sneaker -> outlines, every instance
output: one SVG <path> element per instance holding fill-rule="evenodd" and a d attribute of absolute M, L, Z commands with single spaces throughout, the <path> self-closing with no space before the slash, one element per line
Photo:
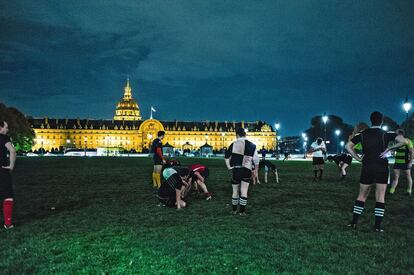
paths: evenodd
<path fill-rule="evenodd" d="M 384 230 L 380 228 L 373 227 L 373 231 L 375 232 L 382 233 L 384 232 Z"/>
<path fill-rule="evenodd" d="M 350 222 L 347 226 L 352 229 L 356 230 L 357 228 L 357 224 L 351 222 L 351 224 Z"/>
<path fill-rule="evenodd" d="M 14 228 L 14 225 L 12 224 L 8 226 L 4 224 L 4 228 L 7 230 Z"/>
<path fill-rule="evenodd" d="M 213 198 L 213 194 L 212 194 L 209 192 L 205 194 L 206 196 L 206 201 L 208 201 L 212 199 Z"/>
<path fill-rule="evenodd" d="M 247 216 L 247 213 L 245 212 L 241 212 L 240 211 L 239 216 Z"/>

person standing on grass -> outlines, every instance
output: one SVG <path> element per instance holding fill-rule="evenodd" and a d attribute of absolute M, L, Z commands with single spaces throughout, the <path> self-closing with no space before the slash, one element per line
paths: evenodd
<path fill-rule="evenodd" d="M 157 138 L 153 141 L 151 148 L 151 153 L 153 153 L 154 170 L 153 171 L 152 177 L 153 183 L 153 187 L 158 189 L 161 185 L 161 175 L 162 167 L 166 162 L 162 152 L 162 140 L 165 136 L 165 132 L 160 130 L 157 134 Z"/>
<path fill-rule="evenodd" d="M 0 162 L 1 166 L 0 173 L 0 197 L 3 201 L 4 229 L 10 229 L 14 227 L 12 223 L 12 217 L 14 200 L 12 180 L 11 173 L 14 168 L 16 157 L 16 152 L 7 133 L 8 133 L 8 125 L 6 121 L 0 119 Z"/>
<path fill-rule="evenodd" d="M 352 162 L 352 156 L 348 154 L 342 153 L 344 154 L 339 154 L 332 156 L 328 156 L 327 159 L 328 161 L 333 162 L 339 167 L 339 173 L 342 181 L 346 176 L 346 168 L 350 166 Z"/>
<path fill-rule="evenodd" d="M 355 202 L 353 210 L 353 218 L 348 226 L 356 230 L 358 220 L 364 209 L 365 202 L 373 185 L 375 184 L 376 195 L 375 216 L 375 220 L 374 231 L 379 232 L 383 232 L 381 225 L 385 211 L 385 196 L 387 185 L 389 178 L 389 172 L 388 161 L 385 156 L 388 151 L 402 146 L 407 144 L 406 139 L 393 132 L 386 132 L 380 128 L 383 122 L 383 117 L 382 113 L 376 111 L 371 114 L 370 118 L 372 126 L 356 135 L 346 144 L 346 148 L 351 155 L 358 161 L 362 162 L 362 166 L 360 180 L 360 189 L 359 194 Z M 361 143 L 363 156 L 361 157 L 355 152 L 355 145 Z M 388 144 L 392 141 L 397 141 L 395 145 L 387 149 Z"/>
<path fill-rule="evenodd" d="M 225 163 L 228 170 L 232 172 L 232 180 L 231 178 L 233 192 L 232 199 L 232 214 L 246 215 L 245 210 L 247 203 L 247 197 L 249 185 L 249 180 L 257 175 L 259 166 L 259 159 L 256 147 L 256 145 L 246 139 L 246 134 L 244 128 L 238 128 L 236 131 L 237 140 L 231 144 L 225 153 Z M 252 164 L 254 164 L 255 168 L 252 173 Z"/>
<path fill-rule="evenodd" d="M 414 158 L 414 152 L 413 145 L 410 139 L 406 139 L 409 144 L 396 149 L 395 162 L 393 168 L 394 174 L 394 178 L 391 187 L 389 191 L 390 194 L 394 194 L 396 188 L 398 184 L 399 177 L 401 172 L 406 175 L 408 185 L 407 190 L 407 194 L 411 197 L 413 182 L 412 184 L 411 170 Z M 397 134 L 405 138 L 405 134 L 404 130 L 400 129 L 397 130 Z"/>
<path fill-rule="evenodd" d="M 312 162 L 314 174 L 314 181 L 321 180 L 322 178 L 324 167 L 324 154 L 326 151 L 326 146 L 322 138 L 318 137 L 316 141 L 311 144 L 311 148 L 310 151 L 312 154 Z M 318 174 L 318 170 L 319 172 L 319 177 Z"/>

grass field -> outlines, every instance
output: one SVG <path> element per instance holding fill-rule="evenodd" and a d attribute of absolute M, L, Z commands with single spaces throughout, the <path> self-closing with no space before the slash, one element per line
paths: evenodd
<path fill-rule="evenodd" d="M 210 169 L 209 188 L 214 194 L 213 200 L 208 201 L 192 196 L 188 202 L 189 208 L 179 211 L 158 206 L 150 182 L 152 164 L 150 159 L 122 158 L 19 158 L 14 175 L 16 201 L 15 214 L 16 228 L 8 231 L 0 230 L 0 274 L 47 274 L 51 273 L 78 274 L 138 274 L 160 273 L 167 274 L 221 273 L 234 274 L 267 274 L 271 273 L 300 274 L 414 274 L 414 198 L 406 197 L 404 180 L 393 197 L 387 196 L 386 211 L 384 223 L 385 234 L 371 232 L 375 200 L 371 195 L 357 231 L 350 230 L 345 226 L 351 217 L 351 210 L 358 191 L 359 165 L 355 164 L 351 167 L 349 177 L 343 182 L 338 182 L 336 169 L 332 163 L 326 166 L 325 180 L 313 184 L 310 163 L 295 161 L 278 163 L 281 182 L 250 187 L 247 211 L 249 215 L 244 217 L 230 215 L 231 185 L 222 159 L 180 159 L 184 165 L 196 162 L 206 164 Z"/>

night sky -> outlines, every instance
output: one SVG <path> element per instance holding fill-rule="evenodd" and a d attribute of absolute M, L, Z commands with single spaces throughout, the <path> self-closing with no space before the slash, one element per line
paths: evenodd
<path fill-rule="evenodd" d="M 0 0 L 0 102 L 17 107 L 26 114 L 37 117 L 82 118 L 109 119 L 113 117 L 116 104 L 122 96 L 126 78 L 130 77 L 134 97 L 139 103 L 143 118 L 149 118 L 150 105 L 158 109 L 155 118 L 166 120 L 254 121 L 264 120 L 272 124 L 278 119 L 281 124 L 281 135 L 297 135 L 310 126 L 310 118 L 325 112 L 339 116 L 351 124 L 368 119 L 371 110 L 380 110 L 400 123 L 406 117 L 401 106 L 405 96 L 414 97 L 414 1 L 405 0 L 323 1 L 191 1 L 103 1 L 10 1 Z"/>

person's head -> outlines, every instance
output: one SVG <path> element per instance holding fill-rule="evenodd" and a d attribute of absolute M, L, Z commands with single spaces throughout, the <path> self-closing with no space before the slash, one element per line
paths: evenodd
<path fill-rule="evenodd" d="M 186 179 L 188 178 L 190 174 L 190 170 L 188 168 L 184 167 L 180 169 L 179 169 L 178 173 L 179 175 L 182 179 Z"/>
<path fill-rule="evenodd" d="M 7 122 L 3 120 L 1 120 L 0 123 L 0 134 L 7 134 L 9 129 L 8 126 Z"/>
<path fill-rule="evenodd" d="M 317 145 L 321 145 L 323 141 L 323 140 L 320 136 L 319 139 L 318 137 L 316 141 Z"/>
<path fill-rule="evenodd" d="M 402 129 L 397 129 L 396 131 L 397 135 L 405 136 L 405 131 Z"/>
<path fill-rule="evenodd" d="M 244 137 L 246 136 L 246 132 L 245 132 L 244 128 L 238 128 L 237 130 L 236 128 L 236 133 L 237 137 Z"/>
<path fill-rule="evenodd" d="M 165 131 L 158 131 L 157 136 L 159 139 L 163 139 L 165 135 Z"/>
<path fill-rule="evenodd" d="M 333 161 L 333 157 L 331 155 L 327 157 L 327 160 L 331 162 Z"/>
<path fill-rule="evenodd" d="M 377 111 L 376 111 L 371 114 L 370 119 L 372 126 L 381 126 L 383 122 L 383 114 Z"/>

